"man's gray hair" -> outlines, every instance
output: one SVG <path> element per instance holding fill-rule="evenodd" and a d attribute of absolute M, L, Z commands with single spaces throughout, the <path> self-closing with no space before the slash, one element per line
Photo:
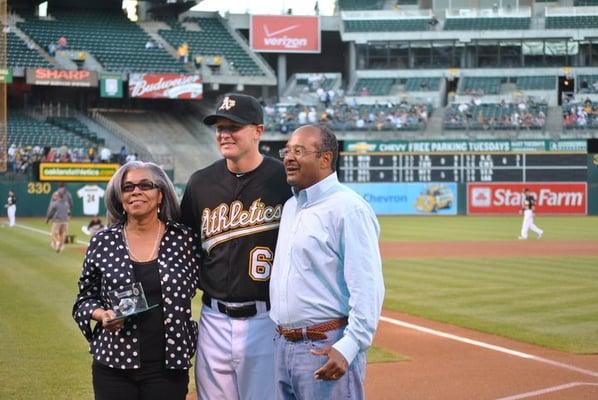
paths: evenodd
<path fill-rule="evenodd" d="M 326 152 L 332 152 L 332 158 L 331 167 L 333 172 L 336 171 L 336 167 L 338 158 L 338 142 L 336 137 L 332 130 L 326 125 L 320 124 L 314 126 L 320 131 L 321 142 L 319 150 L 321 153 Z"/>

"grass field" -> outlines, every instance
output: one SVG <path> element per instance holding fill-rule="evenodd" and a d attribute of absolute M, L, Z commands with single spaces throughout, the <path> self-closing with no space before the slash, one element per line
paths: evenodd
<path fill-rule="evenodd" d="M 444 258 L 387 260 L 384 264 L 386 291 L 385 308 L 409 313 L 573 352 L 598 352 L 598 263 L 592 257 L 554 257 L 479 259 Z M 0 399 L 91 399 L 90 359 L 85 341 L 70 316 L 85 246 L 80 244 L 71 245 L 61 254 L 56 254 L 49 246 L 48 226 L 39 219 L 20 219 L 16 228 L 0 227 L 0 298 L 2 306 L 0 313 Z M 521 220 L 517 217 L 451 217 L 445 218 L 381 217 L 382 240 L 399 242 L 457 240 L 509 241 L 517 236 Z M 537 222 L 546 232 L 544 240 L 593 240 L 598 247 L 598 217 L 540 217 Z M 374 349 L 368 357 L 370 361 L 401 359 L 398 355 L 389 353 L 384 349 Z M 81 239 L 82 220 L 74 220 L 70 228 Z M 195 315 L 200 308 L 196 300 Z"/>

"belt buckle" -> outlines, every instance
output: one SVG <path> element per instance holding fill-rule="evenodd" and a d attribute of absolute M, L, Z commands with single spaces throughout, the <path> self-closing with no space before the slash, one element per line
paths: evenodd
<path fill-rule="evenodd" d="M 232 318 L 243 318 L 255 316 L 257 313 L 257 308 L 255 304 L 248 305 L 239 307 L 232 307 L 225 304 L 221 302 L 218 302 L 218 310 Z"/>

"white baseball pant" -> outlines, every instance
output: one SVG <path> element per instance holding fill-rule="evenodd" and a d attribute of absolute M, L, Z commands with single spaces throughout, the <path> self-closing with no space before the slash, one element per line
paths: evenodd
<path fill-rule="evenodd" d="M 274 399 L 274 347 L 275 325 L 269 317 L 267 312 L 259 313 L 255 316 L 247 318 L 232 318 L 207 306 L 203 306 L 201 312 L 196 360 L 195 375 L 198 396 L 199 400 L 267 400 Z"/>
<path fill-rule="evenodd" d="M 523 222 L 521 230 L 521 238 L 528 239 L 528 232 L 530 228 L 536 235 L 541 236 L 544 231 L 534 224 L 534 215 L 533 211 L 528 209 L 529 210 L 524 210 L 524 215 Z"/>

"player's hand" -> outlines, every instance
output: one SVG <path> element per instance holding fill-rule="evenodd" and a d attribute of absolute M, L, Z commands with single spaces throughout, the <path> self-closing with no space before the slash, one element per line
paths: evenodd
<path fill-rule="evenodd" d="M 323 366 L 314 372 L 314 378 L 324 380 L 336 380 L 342 377 L 347 371 L 349 366 L 347 361 L 341 353 L 332 346 L 311 350 L 312 355 L 327 356 L 328 360 Z"/>

